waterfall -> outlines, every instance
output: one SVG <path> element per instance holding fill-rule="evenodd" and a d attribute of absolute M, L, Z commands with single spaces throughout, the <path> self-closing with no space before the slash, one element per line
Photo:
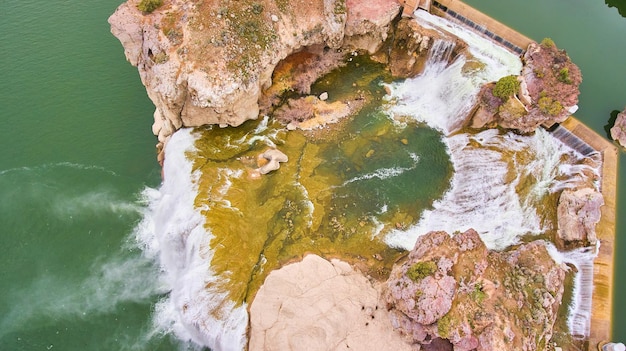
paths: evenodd
<path fill-rule="evenodd" d="M 560 140 L 564 143 L 568 145 L 582 154 L 586 156 L 590 156 L 598 152 L 585 142 L 565 128 L 559 125 L 557 125 L 551 132 L 554 137 Z"/>
<path fill-rule="evenodd" d="M 442 131 L 455 170 L 450 188 L 442 198 L 433 203 L 433 209 L 424 212 L 417 224 L 407 230 L 393 230 L 384 239 L 391 246 L 411 250 L 419 236 L 433 230 L 444 230 L 450 233 L 475 228 L 489 249 L 501 250 L 519 242 L 520 237 L 529 234 L 538 234 L 544 232 L 536 206 L 545 195 L 570 188 L 589 170 L 598 175 L 600 170 L 582 162 L 584 157 L 598 155 L 589 145 L 558 128 L 552 135 L 540 128 L 531 136 L 522 136 L 490 129 L 476 134 L 458 133 L 458 120 L 463 120 L 472 107 L 482 84 L 507 75 L 517 75 L 521 69 L 521 62 L 515 55 L 462 27 L 419 10 L 416 15 L 420 24 L 441 31 L 451 32 L 467 42 L 472 56 L 484 65 L 480 69 L 469 72 L 461 70 L 468 60 L 461 55 L 450 64 L 438 59 L 441 44 L 436 43 L 436 53 L 429 57 L 428 66 L 420 76 L 390 85 L 389 106 L 388 111 L 391 117 L 410 117 Z M 586 337 L 589 333 L 591 301 L 593 289 L 593 262 L 597 248 L 585 248 L 560 254 L 554 247 L 552 256 L 576 267 L 573 298 L 568 319 L 568 326 L 573 336 Z M 531 184 L 525 196 L 521 198 L 516 189 L 519 184 Z"/>
<path fill-rule="evenodd" d="M 490 130 L 474 134 L 458 133 L 459 123 L 470 111 L 483 84 L 521 71 L 521 62 L 517 56 L 463 28 L 419 10 L 416 14 L 419 24 L 457 35 L 468 43 L 472 59 L 459 55 L 450 63 L 455 46 L 454 41 L 438 40 L 433 44 L 425 70 L 420 76 L 390 85 L 388 115 L 413 118 L 441 131 L 455 170 L 449 189 L 442 198 L 434 202 L 431 209 L 423 212 L 417 224 L 407 230 L 396 230 L 387 234 L 385 240 L 389 245 L 410 250 L 418 237 L 432 230 L 445 230 L 451 233 L 475 228 L 489 248 L 500 250 L 518 242 L 521 236 L 541 233 L 544 229 L 535 204 L 544 196 L 571 186 L 567 179 L 582 173 L 588 166 L 580 164 L 564 165 L 561 158 L 578 160 L 583 156 L 540 129 L 532 137 Z M 167 144 L 164 167 L 164 182 L 158 190 L 148 189 L 144 193 L 150 205 L 137 229 L 137 237 L 147 255 L 158 261 L 163 273 L 163 283 L 170 291 L 155 308 L 155 332 L 168 332 L 189 343 L 206 346 L 218 351 L 239 351 L 245 349 L 248 317 L 246 304 L 236 305 L 218 288 L 225 277 L 217 277 L 210 266 L 213 255 L 210 245 L 213 236 L 205 226 L 205 217 L 199 213 L 208 207 L 196 208 L 194 202 L 198 192 L 198 173 L 194 173 L 186 154 L 194 149 L 194 135 L 188 129 L 181 129 L 174 134 Z M 577 267 L 574 296 L 569 321 L 570 328 L 575 335 L 587 335 L 593 274 L 593 252 L 559 253 L 554 249 L 554 256 Z M 414 166 L 386 168 L 346 182 L 353 182 L 364 179 L 393 177 L 418 165 L 419 157 L 413 155 Z M 229 178 L 240 176 L 227 169 L 221 169 L 215 183 L 224 194 L 230 185 Z M 518 194 L 518 185 L 528 183 L 532 186 L 523 197 Z M 270 138 L 254 135 L 247 142 L 263 141 L 272 146 Z M 267 128 L 267 117 L 257 128 Z M 236 144 L 244 142 L 243 138 L 232 142 Z M 511 154 L 524 154 L 520 158 Z"/>
<path fill-rule="evenodd" d="M 189 129 L 181 129 L 174 134 L 167 145 L 164 167 L 164 181 L 159 190 L 148 189 L 143 193 L 150 205 L 136 231 L 137 240 L 143 245 L 144 252 L 159 262 L 163 273 L 163 282 L 169 289 L 169 295 L 159 302 L 155 309 L 154 321 L 156 332 L 173 333 L 181 340 L 223 351 L 240 351 L 245 348 L 248 317 L 246 304 L 237 306 L 227 298 L 226 293 L 215 288 L 218 277 L 213 274 L 210 265 L 213 254 L 209 247 L 213 235 L 204 228 L 204 218 L 194 207 L 194 200 L 197 193 L 196 178 L 198 174 L 192 172 L 191 162 L 186 158 L 186 153 L 193 150 L 195 138 Z"/>
<path fill-rule="evenodd" d="M 553 245 L 549 245 L 548 248 L 551 255 L 558 263 L 566 263 L 572 265 L 576 268 L 577 273 L 574 279 L 574 285 L 571 303 L 569 307 L 567 324 L 570 334 L 578 339 L 583 339 L 589 336 L 593 292 L 594 260 L 600 248 L 600 243 L 598 240 L 596 246 L 579 248 L 568 252 L 559 252 Z"/>
<path fill-rule="evenodd" d="M 546 195 L 570 186 L 567 181 L 560 181 L 561 178 L 569 179 L 578 174 L 584 165 L 563 167 L 561 159 L 566 155 L 578 161 L 578 155 L 571 149 L 549 135 L 546 131 L 540 129 L 533 136 L 523 136 L 512 133 L 501 134 L 498 130 L 486 130 L 474 135 L 463 133 L 444 138 L 455 170 L 450 188 L 441 199 L 434 202 L 432 210 L 425 211 L 416 225 L 405 231 L 399 230 L 392 231 L 385 240 L 389 245 L 410 250 L 419 236 L 433 230 L 444 230 L 448 232 L 463 231 L 472 228 L 478 231 L 488 248 L 501 250 L 519 242 L 519 238 L 527 234 L 540 234 L 545 230 L 540 223 L 540 217 L 535 206 L 538 201 Z M 527 196 L 520 198 L 516 188 L 522 183 L 527 183 L 532 180 Z M 506 153 L 516 152 L 525 156 L 506 160 Z"/>

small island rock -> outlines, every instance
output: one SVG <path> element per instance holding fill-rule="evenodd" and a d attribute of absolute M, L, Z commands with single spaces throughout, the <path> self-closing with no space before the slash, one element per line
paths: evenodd
<path fill-rule="evenodd" d="M 622 112 L 618 113 L 614 126 L 610 130 L 611 138 L 619 143 L 622 147 L 626 147 L 626 108 Z"/>

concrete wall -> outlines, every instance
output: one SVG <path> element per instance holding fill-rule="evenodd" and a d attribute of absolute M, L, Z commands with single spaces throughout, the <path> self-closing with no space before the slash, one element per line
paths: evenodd
<path fill-rule="evenodd" d="M 524 51 L 533 40 L 486 15 L 470 6 L 458 0 L 437 0 L 432 2 L 431 13 L 443 17 L 462 22 L 478 31 L 482 33 L 490 33 L 495 34 L 486 36 L 519 54 L 521 50 L 516 50 L 510 46 L 516 47 Z M 504 44 L 509 42 L 509 46 Z"/>

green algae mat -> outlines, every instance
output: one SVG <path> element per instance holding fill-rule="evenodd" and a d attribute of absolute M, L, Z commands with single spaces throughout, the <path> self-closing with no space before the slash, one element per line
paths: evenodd
<path fill-rule="evenodd" d="M 306 253 L 315 253 L 324 257 L 339 257 L 356 265 L 374 277 L 384 278 L 401 253 L 382 242 L 386 232 L 395 228 L 405 228 L 417 222 L 421 213 L 447 190 L 452 172 L 452 166 L 440 133 L 424 125 L 392 121 L 381 109 L 384 82 L 388 74 L 381 66 L 362 59 L 354 61 L 323 78 L 313 87 L 312 92 L 327 91 L 332 98 L 340 99 L 354 93 L 365 94 L 366 104 L 359 112 L 336 125 L 313 131 L 287 131 L 284 126 L 268 117 L 248 122 L 237 128 L 208 127 L 197 130 L 201 135 L 196 142 L 197 151 L 188 155 L 193 161 L 195 171 L 199 171 L 198 182 L 199 189 L 195 204 L 206 218 L 206 228 L 212 235 L 211 248 L 214 252 L 210 267 L 223 279 L 214 287 L 228 292 L 232 301 L 250 303 L 268 273 L 285 263 L 299 259 Z M 280 170 L 258 177 L 259 155 L 271 148 L 276 148 L 288 156 L 289 161 L 281 164 Z"/>

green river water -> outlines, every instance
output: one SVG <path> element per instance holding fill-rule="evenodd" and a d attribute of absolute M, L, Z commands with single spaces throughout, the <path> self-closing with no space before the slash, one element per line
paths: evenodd
<path fill-rule="evenodd" d="M 106 20 L 120 1 L 67 1 L 51 3 L 29 0 L 7 0 L 0 14 L 0 73 L 0 113 L 4 121 L 0 141 L 0 259 L 0 350 L 170 350 L 178 348 L 176 342 L 154 330 L 151 319 L 154 304 L 164 292 L 154 267 L 133 244 L 133 230 L 141 218 L 144 207 L 140 193 L 146 186 L 157 187 L 161 179 L 154 149 L 155 139 L 150 130 L 153 108 L 140 82 L 136 69 L 125 62 L 121 45 L 110 33 Z M 623 59 L 626 55 L 626 19 L 600 1 L 531 0 L 527 2 L 471 0 L 470 4 L 537 40 L 550 36 L 581 68 L 584 76 L 577 117 L 602 134 L 612 112 L 626 106 L 626 67 Z M 626 260 L 617 258 L 617 267 L 614 337 L 623 341 L 626 336 L 626 302 L 618 298 L 625 285 Z M 620 187 L 620 214 L 625 215 L 625 189 Z M 622 151 L 620 167 L 621 183 L 626 175 L 626 160 Z M 626 246 L 619 238 L 624 229 L 623 221 L 618 223 L 618 251 Z"/>

